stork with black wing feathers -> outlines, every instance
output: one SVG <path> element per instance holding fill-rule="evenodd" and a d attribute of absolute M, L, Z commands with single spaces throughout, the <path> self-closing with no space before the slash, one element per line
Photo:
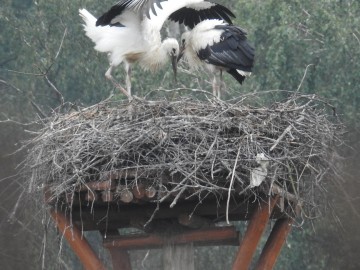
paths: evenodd
<path fill-rule="evenodd" d="M 110 66 L 105 74 L 114 84 L 118 88 L 126 95 L 131 98 L 131 68 L 132 64 L 137 62 L 146 70 L 156 71 L 161 67 L 165 65 L 169 58 L 171 59 L 175 78 L 177 65 L 176 60 L 179 54 L 179 45 L 175 38 L 167 38 L 162 41 L 160 31 L 164 23 L 167 19 L 184 24 L 187 26 L 192 27 L 205 19 L 222 19 L 231 24 L 230 17 L 234 17 L 231 11 L 225 7 L 220 5 L 201 0 L 123 0 L 114 5 L 110 9 L 97 19 L 85 9 L 78 10 L 85 23 L 84 27 L 86 34 L 95 44 L 95 50 L 108 53 Z M 125 64 L 126 74 L 126 90 L 113 79 L 112 74 L 113 68 L 123 62 Z"/>
<path fill-rule="evenodd" d="M 220 98 L 223 85 L 223 70 L 232 75 L 241 85 L 245 78 L 250 75 L 253 67 L 255 54 L 253 47 L 248 43 L 245 30 L 221 20 L 214 19 L 212 20 L 205 20 L 197 24 L 193 29 L 182 34 L 180 53 L 178 59 L 179 61 L 183 55 L 185 57 L 192 68 L 197 68 L 204 67 L 214 74 L 213 85 L 213 95 Z"/>

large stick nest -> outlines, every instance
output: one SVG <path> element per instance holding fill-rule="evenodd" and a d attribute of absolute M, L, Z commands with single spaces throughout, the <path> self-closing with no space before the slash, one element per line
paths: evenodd
<path fill-rule="evenodd" d="M 291 194 L 303 207 L 311 212 L 322 202 L 326 177 L 335 174 L 334 149 L 341 141 L 337 136 L 340 127 L 334 122 L 327 103 L 323 102 L 313 95 L 293 95 L 282 102 L 275 102 L 269 106 L 250 106 L 246 98 L 230 103 L 214 100 L 205 102 L 189 99 L 184 99 L 172 102 L 166 101 L 150 101 L 134 100 L 130 102 L 105 102 L 74 112 L 63 114 L 57 113 L 45 121 L 38 135 L 31 140 L 32 147 L 26 159 L 26 167 L 31 171 L 30 190 L 35 191 L 39 186 L 50 185 L 54 196 L 59 196 L 91 181 L 103 181 L 110 172 L 121 174 L 126 181 L 121 184 L 131 187 L 143 182 L 161 192 L 162 196 L 155 198 L 155 202 L 171 198 L 173 205 L 181 198 L 197 197 L 200 201 L 207 196 L 226 197 L 230 194 L 256 195 L 260 193 L 269 192 L 275 187 Z"/>

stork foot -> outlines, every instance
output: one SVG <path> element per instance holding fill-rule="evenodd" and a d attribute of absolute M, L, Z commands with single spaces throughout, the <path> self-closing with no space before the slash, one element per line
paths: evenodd
<path fill-rule="evenodd" d="M 220 83 L 218 95 L 218 98 L 221 99 L 221 96 L 222 94 L 227 92 L 227 88 L 225 83 L 226 82 L 222 81 Z"/>
<path fill-rule="evenodd" d="M 220 87 L 217 83 L 213 83 L 213 96 L 216 98 L 220 99 L 220 91 L 221 91 Z"/>

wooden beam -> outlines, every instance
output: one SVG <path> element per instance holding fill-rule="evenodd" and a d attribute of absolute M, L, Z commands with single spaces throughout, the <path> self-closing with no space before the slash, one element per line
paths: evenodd
<path fill-rule="evenodd" d="M 219 222 L 225 220 L 227 206 L 225 201 L 215 201 L 209 200 L 200 204 L 195 207 L 193 202 L 186 201 L 177 204 L 172 208 L 169 207 L 170 203 L 165 202 L 161 204 L 160 209 L 156 211 L 157 205 L 153 203 L 147 203 L 141 206 L 137 203 L 119 203 L 119 198 L 114 199 L 114 201 L 107 203 L 100 200 L 94 202 L 94 204 L 88 203 L 82 203 L 79 207 L 79 203 L 75 204 L 75 202 L 79 202 L 79 197 L 86 194 L 82 192 L 74 195 L 74 203 L 69 211 L 72 211 L 72 221 L 82 227 L 84 231 L 112 229 L 124 228 L 128 226 L 133 216 L 141 216 L 148 220 L 152 217 L 154 220 L 163 219 L 176 219 L 180 215 L 184 213 L 193 213 L 195 215 L 203 217 L 214 222 Z M 245 200 L 236 204 L 230 204 L 229 211 L 229 219 L 238 221 L 241 220 L 248 220 L 252 217 L 252 213 L 258 208 L 259 203 L 250 202 L 249 200 Z M 276 207 L 272 213 L 271 218 L 275 219 L 287 217 L 286 213 L 282 212 Z"/>
<path fill-rule="evenodd" d="M 135 249 L 144 249 L 159 248 L 163 246 L 164 244 L 171 243 L 175 245 L 190 243 L 194 243 L 194 245 L 210 245 L 215 244 L 239 245 L 239 235 L 234 227 L 219 227 L 216 228 L 186 232 L 184 233 L 171 236 L 162 237 L 156 234 L 146 235 L 130 236 L 112 237 L 104 240 L 103 245 L 106 248 L 110 248 L 115 247 L 124 249 L 128 250 Z"/>
<path fill-rule="evenodd" d="M 117 184 L 115 181 L 110 179 L 111 180 L 101 181 L 95 181 L 89 182 L 80 186 L 79 186 L 77 191 L 86 191 L 90 189 L 91 190 L 103 191 L 104 190 L 113 190 L 116 188 Z"/>
<path fill-rule="evenodd" d="M 133 201 L 134 197 L 133 193 L 129 190 L 125 188 L 126 189 L 123 189 L 119 191 L 117 189 L 117 194 L 119 197 L 120 201 L 124 202 L 125 203 L 129 203 Z"/>
<path fill-rule="evenodd" d="M 105 190 L 101 192 L 101 197 L 103 202 L 112 202 L 114 199 L 114 195 L 112 191 L 108 190 Z"/>
<path fill-rule="evenodd" d="M 263 201 L 260 205 L 255 211 L 250 221 L 245 234 L 242 240 L 237 254 L 233 265 L 232 270 L 248 270 L 257 247 L 262 235 L 269 220 L 272 211 L 278 199 L 278 195 L 277 197 L 271 197 L 269 200 L 269 205 L 267 202 Z"/>
<path fill-rule="evenodd" d="M 286 219 L 281 219 L 277 220 L 265 245 L 263 249 L 257 264 L 255 268 L 257 270 L 272 270 L 276 262 L 278 256 L 285 241 L 287 236 L 291 229 L 293 221 L 290 217 Z"/>
<path fill-rule="evenodd" d="M 139 204 L 127 203 L 119 205 L 115 201 L 110 203 L 96 202 L 95 205 L 82 203 L 81 210 L 78 204 L 71 209 L 73 222 L 81 223 L 83 230 L 87 231 L 91 230 L 114 229 L 125 227 L 129 225 L 131 219 L 135 216 L 140 216 L 144 218 L 148 221 L 153 215 L 156 210 L 154 220 L 163 219 L 174 219 L 184 213 L 192 213 L 210 220 L 213 222 L 217 222 L 225 220 L 226 214 L 226 201 L 216 202 L 218 201 L 210 201 L 197 205 L 194 211 L 194 202 L 182 202 L 170 208 L 168 203 L 161 204 L 160 209 L 156 211 L 157 204 L 149 203 L 139 206 Z M 245 201 L 243 203 L 230 205 L 229 214 L 230 220 L 248 220 L 252 217 L 252 213 L 258 208 L 258 202 L 254 203 Z M 272 213 L 271 218 L 276 219 L 286 217 L 286 213 L 281 213 L 277 206 Z"/>
<path fill-rule="evenodd" d="M 146 194 L 146 187 L 142 184 L 141 183 L 137 185 L 132 188 L 132 192 L 135 198 L 140 199 L 144 198 Z"/>
<path fill-rule="evenodd" d="M 88 190 L 85 195 L 85 201 L 90 202 L 98 201 L 98 195 L 95 191 L 91 190 Z"/>
<path fill-rule="evenodd" d="M 63 213 L 55 211 L 54 209 L 50 209 L 50 214 L 58 228 L 82 263 L 86 270 L 105 270 L 104 266 L 78 228 L 78 227 L 70 223 Z"/>
<path fill-rule="evenodd" d="M 156 192 L 157 192 L 155 188 L 153 187 L 148 187 L 145 192 L 145 194 L 147 198 L 151 199 L 155 198 Z"/>

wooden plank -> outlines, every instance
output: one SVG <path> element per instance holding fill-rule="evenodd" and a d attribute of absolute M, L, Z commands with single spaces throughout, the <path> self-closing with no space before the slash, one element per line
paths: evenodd
<path fill-rule="evenodd" d="M 258 262 L 255 268 L 257 270 L 272 270 L 276 262 L 277 258 L 280 253 L 282 247 L 292 227 L 293 219 L 288 218 L 286 219 L 281 219 L 277 220 L 267 241 L 263 249 Z"/>
<path fill-rule="evenodd" d="M 269 220 L 272 211 L 278 199 L 278 195 L 277 197 L 271 197 L 269 200 L 269 204 L 265 201 L 262 202 L 259 207 L 255 211 L 250 221 L 245 234 L 242 240 L 232 268 L 232 270 L 245 270 L 249 269 L 250 264 L 262 235 Z"/>
<path fill-rule="evenodd" d="M 229 244 L 233 244 L 237 245 L 239 242 L 239 234 L 234 227 L 221 227 L 209 229 L 192 231 L 176 235 L 170 236 L 162 237 L 157 234 L 132 236 L 109 237 L 108 239 L 104 239 L 103 247 L 107 248 L 116 247 L 128 250 L 135 249 L 144 249 L 159 248 L 168 243 L 172 243 L 174 245 L 185 244 L 190 243 L 194 243 L 194 245 L 200 245 L 223 244 L 221 243 Z"/>
<path fill-rule="evenodd" d="M 86 270 L 105 270 L 104 266 L 78 228 L 78 227 L 70 223 L 63 213 L 55 211 L 54 209 L 50 209 L 50 214 L 58 228 L 82 263 Z"/>

